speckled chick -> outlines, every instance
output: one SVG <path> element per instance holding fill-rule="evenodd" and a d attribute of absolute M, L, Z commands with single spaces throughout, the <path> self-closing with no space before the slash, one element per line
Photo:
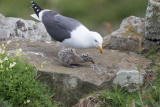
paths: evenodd
<path fill-rule="evenodd" d="M 94 61 L 92 57 L 89 53 L 83 54 L 79 54 L 75 49 L 67 48 L 65 49 L 64 49 L 58 52 L 58 56 L 60 60 L 63 64 L 65 66 L 70 66 L 76 64 L 85 63 L 86 62 L 90 62 L 94 63 Z"/>

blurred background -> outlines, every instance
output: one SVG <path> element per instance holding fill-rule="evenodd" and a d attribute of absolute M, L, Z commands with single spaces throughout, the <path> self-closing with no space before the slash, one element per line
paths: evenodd
<path fill-rule="evenodd" d="M 54 10 L 58 12 L 63 15 L 74 18 L 80 21 L 81 22 L 91 30 L 94 30 L 99 32 L 100 34 L 105 35 L 119 28 L 119 26 L 122 20 L 127 17 L 132 15 L 140 17 L 145 17 L 145 13 L 147 6 L 148 0 L 34 0 L 41 8 L 45 9 L 45 8 Z M 0 13 L 7 17 L 17 17 L 29 20 L 35 20 L 29 16 L 33 13 L 33 12 L 31 8 L 30 9 L 31 5 L 30 0 L 0 0 Z"/>

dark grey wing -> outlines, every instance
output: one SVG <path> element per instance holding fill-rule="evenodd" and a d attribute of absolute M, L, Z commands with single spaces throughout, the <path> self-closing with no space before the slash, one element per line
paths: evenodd
<path fill-rule="evenodd" d="M 67 30 L 68 31 L 72 31 L 77 28 L 77 27 L 81 25 L 82 24 L 78 21 L 72 18 L 66 17 L 67 16 L 63 16 L 59 14 L 58 15 L 54 15 L 56 16 L 54 17 L 57 24 L 62 27 L 62 28 Z"/>
<path fill-rule="evenodd" d="M 61 42 L 65 39 L 71 38 L 70 32 L 78 27 L 81 23 L 74 19 L 67 17 L 61 15 L 53 11 L 46 11 L 45 13 L 44 11 L 42 18 L 42 22 L 43 22 L 45 26 L 47 31 L 54 40 Z"/>

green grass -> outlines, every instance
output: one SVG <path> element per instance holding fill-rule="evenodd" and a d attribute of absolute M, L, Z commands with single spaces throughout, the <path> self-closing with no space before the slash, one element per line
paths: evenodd
<path fill-rule="evenodd" d="M 99 106 L 101 107 L 160 107 L 160 72 L 157 72 L 157 76 L 156 79 L 150 82 L 148 88 L 146 89 L 141 88 L 140 95 L 139 92 L 133 92 L 131 93 L 127 91 L 127 88 L 116 88 L 119 86 L 116 86 L 109 90 L 105 90 L 95 93 L 99 95 L 98 100 L 99 98 Z M 142 99 L 142 104 L 141 102 Z M 142 105 L 143 102 L 143 106 Z M 134 105 L 136 106 L 133 106 Z"/>
<path fill-rule="evenodd" d="M 93 95 L 96 94 L 96 96 L 98 95 L 99 104 L 98 102 L 99 107 L 160 107 L 160 66 L 158 65 L 160 60 L 160 47 L 158 46 L 156 47 L 154 47 L 149 51 L 145 54 L 145 56 L 152 60 L 154 64 L 149 68 L 147 72 L 147 76 L 145 80 L 145 83 L 143 87 L 140 87 L 140 89 L 132 93 L 127 91 L 128 89 L 125 87 L 113 86 L 112 89 L 108 90 L 98 91 L 100 92 L 93 93 Z"/>
<path fill-rule="evenodd" d="M 107 91 L 107 90 L 102 91 L 98 92 L 99 96 L 98 98 L 100 102 L 101 102 L 99 106 L 102 107 L 126 107 L 127 105 L 127 107 L 132 103 L 130 102 L 135 101 L 132 99 L 138 99 L 138 94 L 137 92 L 131 93 L 128 92 L 127 88 L 121 88 L 117 86 L 116 86 L 111 89 Z M 136 100 L 135 102 L 139 105 L 140 101 Z M 118 89 L 119 88 L 121 89 Z"/>
<path fill-rule="evenodd" d="M 0 107 L 12 107 L 12 104 L 8 103 L 8 102 L 3 100 L 3 98 L 0 98 Z"/>
<path fill-rule="evenodd" d="M 23 53 L 20 49 L 16 49 L 16 53 L 15 57 L 10 57 L 12 56 L 8 55 L 7 56 L 8 52 L 5 52 L 5 47 L 7 46 L 3 44 L 1 48 L 0 55 L 0 105 L 6 107 L 50 107 L 54 107 L 58 106 L 55 102 L 55 105 L 52 100 L 52 98 L 54 94 L 52 93 L 47 89 L 46 90 L 46 85 L 42 84 L 37 78 L 38 78 L 37 71 L 34 66 L 28 63 L 26 59 L 23 59 Z"/>
<path fill-rule="evenodd" d="M 154 47 L 145 54 L 146 57 L 150 59 L 154 62 L 156 63 L 160 63 L 160 46 L 155 46 L 157 47 Z"/>
<path fill-rule="evenodd" d="M 78 0 L 80 1 L 72 0 L 32 0 L 34 1 L 38 4 L 44 9 L 46 8 L 57 11 L 63 15 L 77 19 L 90 29 L 93 30 L 100 30 L 98 29 L 106 30 L 105 25 L 104 27 L 103 22 L 107 22 L 111 23 L 112 27 L 117 26 L 119 26 L 120 23 L 123 19 L 132 15 L 141 17 L 145 17 L 145 14 L 148 1 L 146 0 Z M 21 18 L 35 20 L 29 16 L 34 12 L 32 11 L 34 10 L 30 9 L 31 5 L 30 1 L 26 0 L 22 1 L 16 0 L 0 0 L 0 12 L 6 16 L 7 17 L 19 17 Z M 101 31 L 102 30 L 98 31 L 101 32 Z"/>

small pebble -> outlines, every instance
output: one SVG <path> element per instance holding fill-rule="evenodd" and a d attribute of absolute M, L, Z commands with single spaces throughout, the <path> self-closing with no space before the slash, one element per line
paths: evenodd
<path fill-rule="evenodd" d="M 97 70 L 102 72 L 106 72 L 108 71 L 104 69 L 100 67 L 99 67 L 95 64 L 91 64 L 91 68 L 94 68 L 92 69 Z"/>

